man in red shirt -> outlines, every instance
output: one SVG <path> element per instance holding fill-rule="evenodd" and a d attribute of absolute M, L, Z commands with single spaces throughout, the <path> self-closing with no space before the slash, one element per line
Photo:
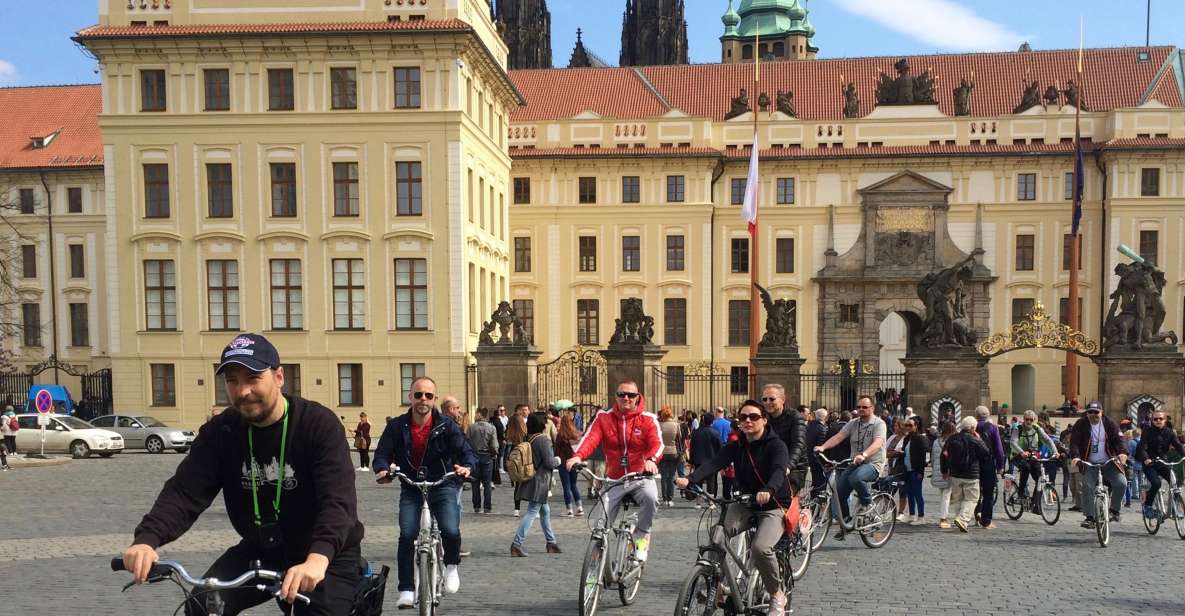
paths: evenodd
<path fill-rule="evenodd" d="M 575 455 L 566 462 L 568 469 L 584 460 L 601 445 L 605 456 L 607 478 L 618 479 L 628 473 L 658 474 L 657 462 L 664 450 L 658 420 L 654 414 L 646 412 L 645 403 L 636 383 L 626 380 L 616 388 L 616 403 L 611 410 L 599 412 L 575 450 Z M 610 522 L 615 519 L 622 499 L 629 495 L 639 506 L 639 519 L 634 531 L 635 557 L 642 562 L 646 562 L 650 541 L 650 529 L 657 511 L 658 491 L 653 478 L 645 478 L 613 486 L 606 494 Z"/>

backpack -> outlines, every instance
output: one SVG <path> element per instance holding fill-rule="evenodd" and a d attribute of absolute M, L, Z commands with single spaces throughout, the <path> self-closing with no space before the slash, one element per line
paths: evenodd
<path fill-rule="evenodd" d="M 523 483 L 533 478 L 536 474 L 531 443 L 535 438 L 531 437 L 515 445 L 508 456 L 506 470 L 512 482 Z"/>
<path fill-rule="evenodd" d="M 12 416 L 9 420 L 9 427 L 11 431 L 15 433 L 19 430 L 19 424 L 16 417 Z"/>
<path fill-rule="evenodd" d="M 362 578 L 355 590 L 353 603 L 349 616 L 381 616 L 385 593 L 385 589 L 391 567 L 384 565 L 377 574 L 370 568 L 369 564 L 365 564 L 362 569 Z"/>

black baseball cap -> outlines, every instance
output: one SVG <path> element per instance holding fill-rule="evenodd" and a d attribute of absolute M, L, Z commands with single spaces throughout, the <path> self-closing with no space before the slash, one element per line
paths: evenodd
<path fill-rule="evenodd" d="M 278 352 L 272 344 L 262 335 L 248 333 L 237 336 L 224 348 L 216 373 L 221 373 L 230 365 L 240 365 L 255 372 L 261 372 L 280 367 L 280 360 Z"/>
<path fill-rule="evenodd" d="M 1088 412 L 1095 411 L 1103 412 L 1103 408 L 1100 402 L 1096 401 L 1091 401 L 1087 406 L 1085 410 Z"/>

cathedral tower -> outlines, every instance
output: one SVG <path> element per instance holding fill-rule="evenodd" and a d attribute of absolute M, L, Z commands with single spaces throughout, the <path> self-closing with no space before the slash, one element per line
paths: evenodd
<path fill-rule="evenodd" d="M 497 0 L 493 5 L 493 18 L 509 50 L 508 61 L 508 69 L 552 68 L 552 58 L 550 24 L 550 14 L 548 10 L 546 0 Z"/>
<path fill-rule="evenodd" d="M 620 60 L 620 66 L 672 65 L 688 63 L 687 27 L 684 15 L 684 0 L 627 0 L 624 14 Z"/>
<path fill-rule="evenodd" d="M 733 9 L 733 0 L 729 0 L 728 9 L 721 19 L 724 25 L 724 32 L 721 38 L 723 63 L 753 62 L 757 54 L 765 61 L 807 60 L 815 58 L 818 50 L 811 41 L 816 32 L 809 20 L 809 12 L 804 5 L 805 0 L 741 0 L 738 9 Z"/>

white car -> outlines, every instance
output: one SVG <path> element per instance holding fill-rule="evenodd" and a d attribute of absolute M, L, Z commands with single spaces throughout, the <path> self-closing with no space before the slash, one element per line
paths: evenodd
<path fill-rule="evenodd" d="M 69 453 L 75 458 L 87 458 L 94 452 L 103 457 L 109 457 L 124 449 L 124 441 L 122 436 L 115 432 L 96 428 L 87 422 L 72 416 L 52 414 L 49 419 L 49 424 L 45 430 L 45 453 Z M 36 413 L 17 415 L 19 430 L 16 435 L 17 449 L 23 453 L 35 453 L 41 451 L 41 430 L 38 424 L 38 417 Z"/>

